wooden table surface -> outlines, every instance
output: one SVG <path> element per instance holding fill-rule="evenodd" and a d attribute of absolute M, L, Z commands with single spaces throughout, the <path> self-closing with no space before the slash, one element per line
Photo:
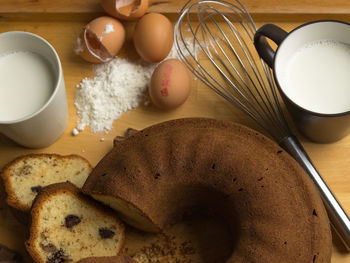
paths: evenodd
<path fill-rule="evenodd" d="M 72 136 L 72 129 L 76 126 L 77 120 L 76 110 L 74 104 L 75 87 L 83 78 L 93 76 L 92 66 L 75 55 L 74 46 L 77 37 L 87 22 L 104 13 L 96 0 L 62 0 L 58 1 L 46 0 L 0 0 L 0 33 L 15 30 L 29 31 L 40 35 L 49 41 L 57 51 L 62 62 L 69 106 L 69 123 L 65 132 L 59 140 L 48 148 L 35 150 L 27 149 L 19 146 L 0 134 L 0 169 L 15 157 L 28 153 L 39 153 L 78 154 L 84 156 L 94 165 L 111 149 L 114 136 L 121 135 L 129 127 L 140 129 L 166 120 L 184 117 L 208 117 L 238 122 L 262 131 L 253 121 L 204 86 L 198 81 L 193 81 L 193 87 L 189 98 L 184 105 L 172 111 L 167 112 L 159 110 L 152 106 L 142 106 L 124 114 L 114 122 L 113 128 L 108 134 L 100 133 L 93 133 L 88 129 L 77 136 Z M 298 0 L 285 1 L 271 0 L 242 0 L 259 25 L 269 22 L 273 22 L 288 31 L 307 21 L 323 18 L 326 19 L 333 18 L 346 21 L 350 21 L 350 2 L 346 0 L 310 0 L 306 1 Z M 350 182 L 349 178 L 350 170 L 350 136 L 331 144 L 317 144 L 309 142 L 299 135 L 300 139 L 314 163 L 346 210 L 350 213 Z M 26 228 L 13 219 L 4 202 L 4 192 L 0 189 L 0 242 L 5 244 L 14 249 L 23 250 L 23 244 Z M 185 0 L 175 0 L 165 4 L 153 6 L 150 10 L 164 13 L 174 21 L 179 10 Z M 346 253 L 338 239 L 334 236 L 334 241 L 332 262 L 337 263 L 350 262 L 350 254 Z M 126 23 L 129 34 L 132 30 L 133 23 Z"/>

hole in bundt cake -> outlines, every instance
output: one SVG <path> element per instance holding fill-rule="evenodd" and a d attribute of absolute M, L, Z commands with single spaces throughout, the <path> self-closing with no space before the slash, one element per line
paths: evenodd
<path fill-rule="evenodd" d="M 103 177 L 107 175 L 108 174 L 104 173 L 100 175 Z"/>
<path fill-rule="evenodd" d="M 214 170 L 215 170 L 216 165 L 217 164 L 213 163 L 211 168 Z"/>
<path fill-rule="evenodd" d="M 258 181 L 262 181 L 264 177 L 260 177 L 259 179 L 258 177 Z"/>
<path fill-rule="evenodd" d="M 154 173 L 154 178 L 157 179 L 161 176 L 160 173 L 156 173 L 155 175 Z"/>
<path fill-rule="evenodd" d="M 315 209 L 313 209 L 313 213 L 311 213 L 315 216 L 317 216 L 317 213 Z"/>
<path fill-rule="evenodd" d="M 187 263 L 191 262 L 195 263 L 214 263 L 212 262 L 225 263 L 232 252 L 232 237 L 226 223 L 220 218 L 216 216 L 210 216 L 200 212 L 196 209 L 188 212 L 181 221 L 169 227 L 159 234 L 144 233 L 130 227 L 125 228 L 127 237 L 124 249 L 128 255 L 133 255 L 135 260 L 139 262 L 178 262 Z M 143 243 L 136 247 L 132 240 L 140 240 L 141 237 Z"/>
<path fill-rule="evenodd" d="M 240 237 L 240 223 L 238 220 L 237 214 L 233 208 L 231 199 L 236 197 L 215 190 L 213 186 L 209 187 L 202 185 L 183 185 L 179 188 L 175 187 L 167 192 L 167 196 L 175 195 L 180 197 L 182 201 L 177 200 L 176 206 L 171 199 L 164 200 L 167 204 L 163 203 L 165 207 L 179 208 L 176 210 L 169 210 L 171 221 L 165 222 L 166 227 L 164 229 L 165 233 L 173 231 L 177 233 L 185 228 L 187 236 L 191 236 L 190 240 L 196 244 L 196 257 L 201 256 L 200 260 L 195 260 L 194 262 L 212 263 L 213 262 L 224 262 L 232 253 Z M 107 196 L 99 195 L 94 195 L 95 198 L 109 205 L 119 211 L 121 217 L 132 226 L 135 225 L 147 231 L 157 231 L 154 227 L 151 219 L 144 216 L 143 212 L 125 201 Z M 149 247 L 153 252 L 156 246 L 158 249 L 159 234 L 147 234 L 142 234 L 150 238 L 158 237 L 156 243 L 152 243 Z M 216 245 L 221 244 L 216 249 L 221 252 L 212 254 L 212 250 L 208 250 L 208 244 Z M 191 251 L 188 244 L 183 246 L 182 252 Z M 182 243 L 179 243 L 176 252 L 181 254 L 180 248 Z M 178 202 L 186 206 L 179 207 Z M 143 251 L 148 251 L 147 245 Z M 181 260 L 177 262 L 188 262 Z M 178 194 L 181 190 L 181 195 Z"/>
<path fill-rule="evenodd" d="M 313 257 L 313 263 L 317 262 L 316 261 L 317 257 L 315 254 Z"/>
<path fill-rule="evenodd" d="M 281 154 L 283 151 L 282 150 L 278 150 L 277 153 L 277 154 Z"/>

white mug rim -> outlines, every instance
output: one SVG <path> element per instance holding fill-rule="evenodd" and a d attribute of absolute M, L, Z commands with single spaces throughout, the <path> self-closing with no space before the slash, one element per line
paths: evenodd
<path fill-rule="evenodd" d="M 41 41 L 48 46 L 51 51 L 53 52 L 55 61 L 57 63 L 58 69 L 57 73 L 58 73 L 56 82 L 55 83 L 54 89 L 49 99 L 36 111 L 30 114 L 20 118 L 12 120 L 8 120 L 4 121 L 0 120 L 0 124 L 14 124 L 29 120 L 30 119 L 41 113 L 51 102 L 57 93 L 58 92 L 59 84 L 62 78 L 62 66 L 58 55 L 55 49 L 54 48 L 47 40 L 40 36 L 36 34 L 30 32 L 20 31 L 7 31 L 9 32 L 0 33 L 0 38 L 5 37 L 7 36 L 5 35 L 12 35 L 16 34 L 23 35 L 27 35 L 37 39 Z"/>

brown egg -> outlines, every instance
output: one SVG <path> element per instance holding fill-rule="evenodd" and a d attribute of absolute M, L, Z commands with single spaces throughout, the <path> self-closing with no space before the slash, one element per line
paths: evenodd
<path fill-rule="evenodd" d="M 76 53 L 80 55 L 84 59 L 89 62 L 96 63 L 101 63 L 106 62 L 113 58 L 119 51 L 122 47 L 125 40 L 125 30 L 123 25 L 119 21 L 114 18 L 105 16 L 94 19 L 90 22 L 84 29 L 77 41 Z"/>
<path fill-rule="evenodd" d="M 145 15 L 137 22 L 134 33 L 133 38 L 135 47 L 137 52 L 141 57 L 143 59 L 148 62 L 159 62 L 167 57 L 172 47 L 174 39 L 174 29 L 172 24 L 168 18 L 161 14 L 157 13 L 151 13 Z"/>
<path fill-rule="evenodd" d="M 149 0 L 101 0 L 101 4 L 104 10 L 110 15 L 119 19 L 124 20 L 135 20 L 139 18 L 145 14 L 149 6 Z"/>
<path fill-rule="evenodd" d="M 184 103 L 188 97 L 190 92 L 191 86 L 191 80 L 189 72 L 184 64 L 180 60 L 176 59 L 169 59 L 159 64 L 153 73 L 150 81 L 148 89 L 151 100 L 156 107 L 163 109 L 172 109 Z"/>

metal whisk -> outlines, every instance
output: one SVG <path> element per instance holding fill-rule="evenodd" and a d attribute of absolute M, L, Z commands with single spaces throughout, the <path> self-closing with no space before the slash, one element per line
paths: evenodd
<path fill-rule="evenodd" d="M 195 76 L 218 94 L 247 114 L 269 133 L 276 141 L 300 163 L 314 182 L 320 192 L 331 222 L 347 249 L 350 250 L 350 222 L 349 218 L 337 200 L 312 163 L 299 141 L 292 133 L 285 119 L 278 97 L 277 89 L 272 76 L 271 70 L 259 57 L 253 45 L 253 41 L 256 27 L 254 22 L 245 8 L 238 0 L 226 1 L 212 1 L 208 0 L 196 1 L 190 0 L 185 4 L 175 25 L 175 42 L 178 53 L 181 59 Z"/>

